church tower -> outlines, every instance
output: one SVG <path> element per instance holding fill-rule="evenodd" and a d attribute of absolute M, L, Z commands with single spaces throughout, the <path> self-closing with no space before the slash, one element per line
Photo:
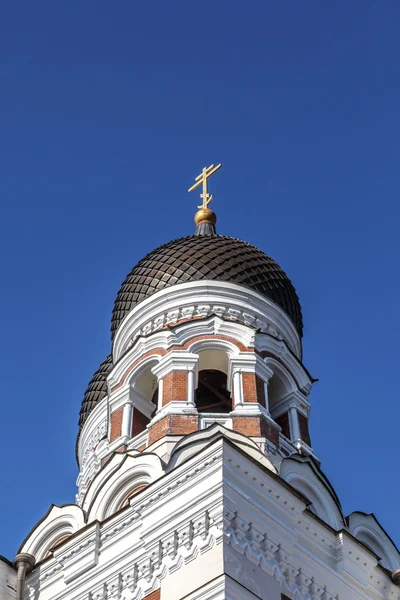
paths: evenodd
<path fill-rule="evenodd" d="M 202 204 L 195 217 L 195 234 L 166 243 L 143 258 L 127 276 L 116 296 L 111 323 L 112 348 L 91 379 L 83 398 L 76 449 L 79 470 L 76 504 L 53 505 L 24 540 L 13 564 L 0 560 L 0 598 L 42 600 L 400 600 L 400 553 L 374 516 L 357 511 L 345 518 L 338 497 L 324 473 L 309 436 L 310 393 L 314 380 L 303 363 L 302 348 L 303 323 L 300 303 L 290 279 L 274 260 L 251 244 L 216 233 L 216 215 L 209 207 L 208 179 L 221 165 L 204 168 L 189 192 L 202 185 Z"/>

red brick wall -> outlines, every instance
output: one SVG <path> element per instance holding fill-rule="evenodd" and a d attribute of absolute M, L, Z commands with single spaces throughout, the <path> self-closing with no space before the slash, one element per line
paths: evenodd
<path fill-rule="evenodd" d="M 123 412 L 123 407 L 121 407 L 114 411 L 111 415 L 110 441 L 114 440 L 121 435 L 122 422 Z"/>
<path fill-rule="evenodd" d="M 307 444 L 311 447 L 311 444 L 308 426 L 308 419 L 302 414 L 298 412 L 299 426 L 301 439 Z"/>
<path fill-rule="evenodd" d="M 277 446 L 279 441 L 279 430 L 267 419 L 260 417 L 233 417 L 232 421 L 233 423 L 233 430 L 250 437 L 265 437 Z"/>
<path fill-rule="evenodd" d="M 142 413 L 135 407 L 133 411 L 132 430 L 131 432 L 132 438 L 146 429 L 146 425 L 148 424 L 150 420 Z"/>
<path fill-rule="evenodd" d="M 290 439 L 290 434 L 289 417 L 288 413 L 284 413 L 274 420 L 278 423 L 277 424 L 282 428 L 282 431 L 283 435 Z"/>
<path fill-rule="evenodd" d="M 245 402 L 259 402 L 265 408 L 265 394 L 264 383 L 260 377 L 252 373 L 242 373 L 243 394 Z"/>
<path fill-rule="evenodd" d="M 143 600 L 160 600 L 160 594 L 161 590 L 159 587 L 159 589 L 153 592 L 152 592 L 144 597 Z"/>
<path fill-rule="evenodd" d="M 191 415 L 169 415 L 149 428 L 149 445 L 167 435 L 186 435 L 198 430 L 198 417 Z"/>
<path fill-rule="evenodd" d="M 242 373 L 243 397 L 245 402 L 257 402 L 257 394 L 256 377 L 254 373 Z"/>
<path fill-rule="evenodd" d="M 165 406 L 169 402 L 173 400 L 187 400 L 187 371 L 174 371 L 166 376 L 163 381 L 163 391 L 162 406 Z"/>
<path fill-rule="evenodd" d="M 256 376 L 256 384 L 257 396 L 257 400 L 264 408 L 266 407 L 265 390 L 264 381 L 258 376 Z"/>

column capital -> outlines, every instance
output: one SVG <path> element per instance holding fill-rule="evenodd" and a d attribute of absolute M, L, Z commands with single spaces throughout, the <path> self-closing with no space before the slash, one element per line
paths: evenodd
<path fill-rule="evenodd" d="M 294 408 L 307 417 L 309 416 L 310 406 L 306 397 L 303 393 L 298 390 L 295 390 L 290 392 L 285 396 L 278 401 L 274 406 L 274 415 L 277 417 L 286 412 L 291 408 Z"/>
<path fill-rule="evenodd" d="M 158 379 L 162 379 L 170 373 L 174 371 L 195 371 L 200 357 L 196 354 L 184 351 L 172 351 L 163 357 L 157 365 L 153 367 L 152 372 Z"/>
<path fill-rule="evenodd" d="M 257 355 L 253 352 L 241 353 L 229 356 L 229 367 L 231 375 L 237 372 L 255 373 L 257 360 Z"/>
<path fill-rule="evenodd" d="M 259 355 L 253 352 L 243 352 L 229 357 L 229 362 L 230 372 L 232 376 L 235 372 L 248 373 L 253 373 L 259 376 L 263 381 L 267 382 L 273 376 L 273 372 Z"/>

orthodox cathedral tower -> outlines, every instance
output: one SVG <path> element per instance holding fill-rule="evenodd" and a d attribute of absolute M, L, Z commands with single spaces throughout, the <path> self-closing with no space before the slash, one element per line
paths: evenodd
<path fill-rule="evenodd" d="M 310 392 L 314 381 L 302 362 L 302 311 L 293 285 L 282 269 L 268 256 L 250 244 L 216 233 L 216 216 L 209 208 L 208 179 L 221 165 L 203 170 L 189 192 L 201 185 L 203 204 L 195 216 L 196 233 L 165 244 L 144 257 L 129 273 L 118 292 L 112 315 L 112 350 L 95 373 L 83 397 L 76 450 L 79 470 L 76 504 L 53 505 L 24 540 L 13 564 L 0 559 L 0 598 L 39 600 L 281 600 L 400 600 L 400 554 L 392 541 L 373 515 L 356 512 L 345 518 L 337 495 L 322 470 L 309 436 Z"/>

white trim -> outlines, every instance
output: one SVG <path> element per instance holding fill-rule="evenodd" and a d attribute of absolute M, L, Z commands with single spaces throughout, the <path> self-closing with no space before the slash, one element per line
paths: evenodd
<path fill-rule="evenodd" d="M 37 526 L 21 548 L 21 552 L 31 554 L 35 557 L 37 562 L 45 558 L 49 551 L 59 540 L 76 532 L 83 527 L 85 523 L 84 514 L 81 508 L 75 505 L 69 504 L 70 505 L 60 506 L 53 505 L 45 518 Z"/>
<path fill-rule="evenodd" d="M 193 404 L 180 400 L 172 400 L 160 409 L 147 426 L 149 428 L 164 418 L 169 415 L 187 415 L 197 416 L 198 412 L 196 408 Z"/>
<path fill-rule="evenodd" d="M 152 369 L 152 373 L 161 379 L 163 379 L 172 372 L 179 371 L 187 371 L 191 370 L 194 371 L 197 367 L 199 356 L 193 353 L 185 351 L 172 351 L 163 357 L 156 366 Z"/>
<path fill-rule="evenodd" d="M 113 358 L 114 364 L 125 353 L 138 337 L 148 335 L 168 325 L 172 325 L 182 319 L 190 319 L 197 315 L 205 317 L 213 314 L 235 320 L 270 333 L 274 337 L 282 337 L 297 356 L 301 357 L 301 343 L 299 335 L 292 321 L 278 305 L 260 294 L 246 287 L 232 283 L 207 280 L 175 285 L 160 291 L 135 306 L 125 317 L 119 327 L 114 340 L 113 349 Z"/>

